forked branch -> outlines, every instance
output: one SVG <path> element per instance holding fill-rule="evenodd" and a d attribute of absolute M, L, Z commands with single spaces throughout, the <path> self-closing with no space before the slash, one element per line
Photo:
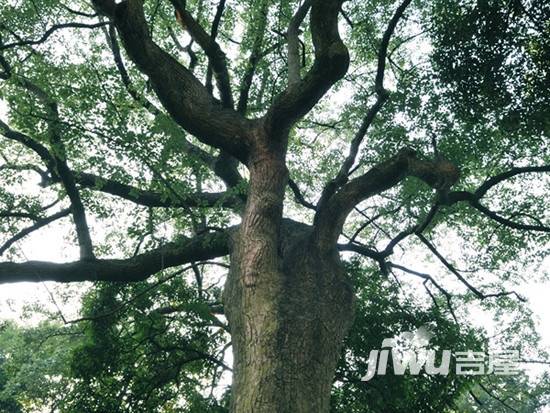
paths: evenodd
<path fill-rule="evenodd" d="M 204 29 L 185 8 L 185 1 L 179 0 L 171 0 L 176 10 L 177 16 L 191 36 L 202 49 L 208 58 L 211 69 L 212 68 L 218 87 L 222 103 L 224 107 L 233 109 L 234 105 L 230 80 L 226 57 L 225 54 L 215 39 L 217 32 L 217 26 L 221 17 L 221 13 L 217 14 L 214 22 L 212 34 L 207 33 Z M 217 9 L 223 11 L 224 1 L 222 0 L 221 7 Z"/>
<path fill-rule="evenodd" d="M 458 176 L 458 169 L 446 161 L 438 161 L 424 160 L 417 158 L 415 150 L 404 148 L 395 156 L 389 160 L 376 165 L 363 175 L 350 181 L 324 203 L 319 205 L 314 224 L 317 239 L 322 248 L 333 248 L 341 231 L 347 217 L 356 205 L 365 200 L 395 186 L 408 176 L 416 177 L 438 190 L 444 183 L 451 184 L 455 182 Z"/>
<path fill-rule="evenodd" d="M 299 82 L 289 84 L 285 90 L 275 98 L 265 117 L 267 129 L 273 132 L 274 137 L 280 132 L 287 131 L 296 121 L 309 112 L 334 84 L 344 76 L 349 66 L 349 56 L 348 51 L 341 39 L 338 30 L 338 18 L 342 0 L 311 0 L 310 25 L 315 52 L 315 57 L 312 67 Z M 298 20 L 302 16 L 298 14 Z"/>
<path fill-rule="evenodd" d="M 130 58 L 144 74 L 148 76 L 154 90 L 163 105 L 177 123 L 204 143 L 227 151 L 244 163 L 247 163 L 250 124 L 247 120 L 232 109 L 226 108 L 216 102 L 201 82 L 186 68 L 153 41 L 144 14 L 142 0 L 128 0 L 117 3 L 111 0 L 94 0 L 97 9 L 111 20 L 119 32 L 124 46 Z M 211 40 L 207 33 L 207 42 Z"/>
<path fill-rule="evenodd" d="M 367 112 L 360 126 L 351 142 L 349 152 L 341 167 L 341 168 L 333 182 L 328 185 L 324 198 L 332 195 L 337 188 L 347 181 L 348 176 L 357 156 L 361 144 L 369 128 L 379 112 L 389 97 L 389 93 L 384 87 L 384 80 L 386 63 L 389 43 L 392 36 L 399 21 L 402 17 L 406 9 L 412 0 L 405 0 L 396 10 L 383 35 L 378 52 L 377 63 L 377 70 L 375 80 L 376 101 Z"/>

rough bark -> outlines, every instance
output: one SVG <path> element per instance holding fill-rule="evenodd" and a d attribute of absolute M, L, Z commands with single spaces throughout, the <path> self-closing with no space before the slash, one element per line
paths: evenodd
<path fill-rule="evenodd" d="M 262 273 L 254 283 L 247 283 L 242 263 L 247 262 L 246 251 L 242 247 L 242 233 L 236 236 L 232 258 L 232 268 L 226 284 L 224 296 L 224 307 L 230 324 L 234 354 L 232 403 L 231 411 L 236 413 L 243 412 L 328 412 L 331 389 L 335 369 L 340 353 L 343 340 L 353 320 L 353 293 L 340 264 L 337 250 L 322 253 L 313 242 L 311 227 L 286 220 L 282 226 L 280 260 L 279 265 L 268 273 Z"/>
<path fill-rule="evenodd" d="M 287 136 L 276 136 L 260 121 L 247 139 L 254 142 L 247 164 L 250 171 L 250 184 L 247 201 L 239 230 L 233 240 L 231 258 L 231 268 L 224 294 L 224 306 L 230 326 L 234 355 L 232 412 L 328 412 L 331 384 L 342 341 L 351 322 L 353 295 L 340 266 L 336 247 L 321 253 L 314 241 L 312 228 L 282 220 L 283 203 L 288 176 L 285 160 Z"/>

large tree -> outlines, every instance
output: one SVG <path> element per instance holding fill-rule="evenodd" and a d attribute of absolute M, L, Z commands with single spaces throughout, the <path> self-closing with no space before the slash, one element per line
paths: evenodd
<path fill-rule="evenodd" d="M 369 284 L 343 264 L 354 254 L 362 258 L 363 275 L 383 286 L 390 276 L 419 278 L 443 325 L 465 321 L 465 305 L 473 301 L 511 311 L 523 297 L 512 289 L 524 280 L 519 272 L 544 258 L 550 229 L 544 197 L 549 189 L 550 6 L 541 0 L 444 1 L 418 2 L 316 0 L 294 1 L 185 1 L 101 0 L 70 2 L 5 1 L 0 9 L 0 79 L 7 116 L 1 120 L 0 223 L 4 239 L 0 252 L 12 255 L 0 264 L 0 283 L 26 281 L 95 282 L 94 292 L 88 297 L 95 341 L 107 340 L 112 318 L 147 297 L 148 319 L 166 317 L 158 331 L 140 331 L 156 349 L 173 355 L 178 372 L 164 371 L 174 381 L 185 364 L 200 358 L 222 366 L 225 360 L 206 354 L 214 345 L 211 328 L 229 332 L 233 354 L 231 404 L 232 412 L 328 412 L 332 387 L 345 340 L 354 322 L 356 295 L 373 325 L 378 309 L 363 302 L 387 291 Z M 66 244 L 77 243 L 80 257 L 67 263 L 32 261 L 16 247 L 21 239 L 61 220 L 73 223 Z M 188 320 L 194 349 L 176 364 L 184 345 L 170 346 L 161 338 L 185 329 Z M 207 268 L 228 268 L 223 293 L 206 286 Z M 439 275 L 403 264 L 427 254 L 442 265 Z M 108 365 L 105 353 L 127 343 L 112 339 L 98 358 Z M 179 284 L 155 296 L 147 293 L 179 278 Z M 177 313 L 187 313 L 174 327 L 167 320 Z M 186 273 L 194 274 L 194 282 L 184 283 Z M 136 323 L 140 319 L 137 314 L 125 314 Z M 128 282 L 144 287 L 134 292 Z M 160 398 L 176 397 L 168 390 Z"/>

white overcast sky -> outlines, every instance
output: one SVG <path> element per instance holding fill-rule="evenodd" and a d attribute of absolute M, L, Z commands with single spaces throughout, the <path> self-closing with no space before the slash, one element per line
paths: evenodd
<path fill-rule="evenodd" d="M 54 309 L 50 295 L 50 291 L 58 304 L 62 301 L 57 298 L 59 285 L 54 283 L 24 283 L 0 284 L 0 319 L 12 319 L 24 323 L 31 323 L 37 320 L 21 320 L 22 309 L 25 304 L 40 303 Z M 18 243 L 20 249 L 28 259 L 61 262 L 76 260 L 78 256 L 78 249 L 74 247 L 69 247 L 64 239 L 65 234 L 68 229 L 67 224 L 56 224 L 53 230 L 47 227 L 30 235 L 22 242 Z M 530 306 L 539 322 L 538 330 L 542 336 L 544 345 L 550 347 L 550 282 L 542 283 L 526 283 L 515 290 L 527 298 Z M 415 260 L 413 268 L 425 272 L 440 274 L 443 270 L 434 263 Z M 75 315 L 78 308 L 77 302 L 60 304 L 61 310 L 69 320 Z M 550 256 L 538 269 L 531 268 L 530 271 L 548 272 L 550 268 Z M 0 119 L 7 122 L 7 112 L 5 103 L 0 100 Z M 489 320 L 480 314 L 472 321 L 487 326 Z M 452 254 L 454 248 L 458 248 L 456 244 L 443 245 L 445 251 Z M 425 46 L 420 49 L 429 49 L 429 46 Z M 36 186 L 35 190 L 39 192 L 40 188 Z"/>

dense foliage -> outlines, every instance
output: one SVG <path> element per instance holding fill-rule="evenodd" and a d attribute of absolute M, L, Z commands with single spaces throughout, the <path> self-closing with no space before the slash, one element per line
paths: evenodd
<path fill-rule="evenodd" d="M 550 377 L 547 371 L 533 377 L 522 371 L 518 376 L 384 376 L 362 383 L 370 350 L 380 348 L 381 341 L 429 324 L 434 327 L 436 348 L 493 350 L 512 347 L 522 352 L 523 368 L 548 359 L 539 345 L 538 328 L 521 293 L 523 285 L 545 281 L 549 247 L 550 137 L 550 3 L 543 0 L 413 1 L 405 11 L 387 45 L 382 91 L 379 87 L 381 45 L 400 2 L 348 0 L 341 5 L 340 32 L 352 58 L 347 74 L 291 129 L 287 161 L 291 181 L 285 198 L 284 217 L 309 223 L 326 184 L 337 177 L 360 130 L 365 127 L 351 174 L 358 177 L 409 147 L 422 159 L 435 159 L 456 165 L 460 172 L 459 182 L 436 186 L 411 177 L 355 206 L 345 224 L 338 244 L 357 295 L 356 316 L 337 368 L 331 399 L 333 413 L 432 412 L 539 412 L 550 403 Z M 157 87 L 132 61 L 110 21 L 88 2 L 9 0 L 0 5 L 0 263 L 0 282 L 58 280 L 37 266 L 18 279 L 6 265 L 34 259 L 24 244 L 37 231 L 64 236 L 57 258 L 68 261 L 100 259 L 148 257 L 148 251 L 159 252 L 161 268 L 113 283 L 84 266 L 81 274 L 65 281 L 85 281 L 78 319 L 65 319 L 63 304 L 30 309 L 42 321 L 26 326 L 5 321 L 0 326 L 0 411 L 13 413 L 46 410 L 65 412 L 227 412 L 229 407 L 231 377 L 230 332 L 223 314 L 222 293 L 229 262 L 227 252 L 190 259 L 183 265 L 172 264 L 172 248 L 197 237 L 205 248 L 219 248 L 216 235 L 238 223 L 249 186 L 247 167 L 225 159 L 226 153 L 185 131 L 155 92 Z M 171 1 L 143 0 L 150 37 L 204 84 L 217 102 L 228 100 L 215 56 L 222 51 L 207 52 L 192 24 L 199 24 L 227 55 L 227 70 L 236 110 L 251 119 L 262 118 L 284 92 L 289 76 L 288 27 L 302 1 L 188 0 L 184 7 L 194 19 L 178 23 Z M 306 18 L 298 35 L 299 73 L 305 74 L 316 59 L 310 24 Z M 484 326 L 470 322 L 480 314 L 492 321 Z M 88 250 L 84 225 L 93 241 L 93 254 Z M 62 295 L 63 287 L 58 285 L 52 297 Z"/>

